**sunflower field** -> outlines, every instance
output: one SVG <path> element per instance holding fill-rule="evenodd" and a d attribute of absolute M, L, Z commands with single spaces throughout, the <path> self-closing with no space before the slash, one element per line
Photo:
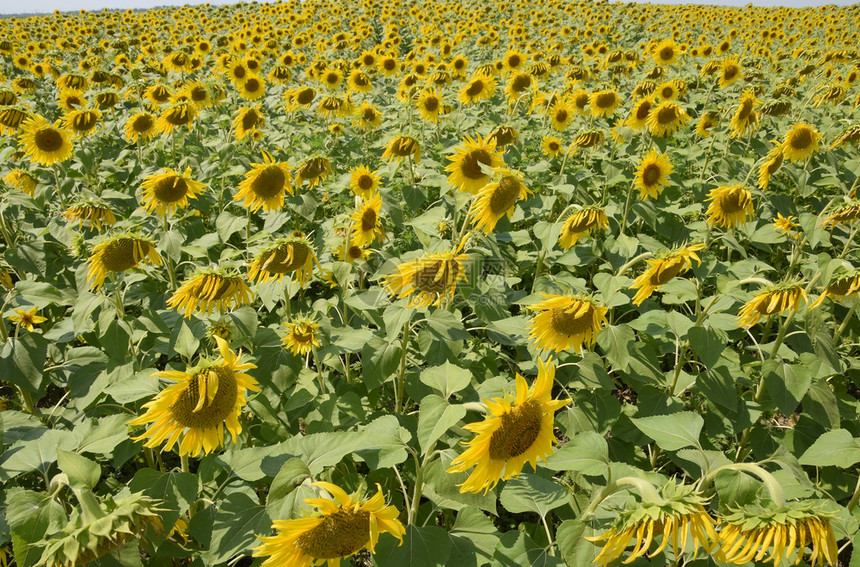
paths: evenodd
<path fill-rule="evenodd" d="M 293 0 L 281 2 L 0 18 L 0 564 L 23 567 L 126 566 L 465 566 L 860 565 L 860 407 L 860 5 L 802 9 L 507 0 Z"/>

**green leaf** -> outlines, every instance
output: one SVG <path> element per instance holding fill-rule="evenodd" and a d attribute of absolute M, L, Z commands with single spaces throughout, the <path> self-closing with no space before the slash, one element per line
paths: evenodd
<path fill-rule="evenodd" d="M 585 536 L 594 536 L 594 529 L 580 520 L 565 520 L 556 530 L 556 542 L 566 564 L 572 566 L 582 566 L 593 565 L 595 560 L 601 551 L 601 547 L 585 539 Z"/>
<path fill-rule="evenodd" d="M 305 463 L 295 457 L 285 462 L 273 480 L 268 492 L 267 499 L 267 508 L 272 503 L 284 497 L 303 481 L 311 476 L 310 471 Z"/>
<path fill-rule="evenodd" d="M 448 399 L 452 394 L 461 390 L 468 386 L 472 377 L 471 371 L 459 367 L 447 361 L 444 365 L 423 369 L 419 377 L 420 381 L 434 389 L 442 393 L 444 398 Z"/>
<path fill-rule="evenodd" d="M 426 468 L 424 477 L 425 483 L 424 496 L 433 502 L 436 506 L 463 512 L 470 509 L 480 509 L 496 515 L 496 496 L 494 492 L 482 493 L 461 493 L 459 487 L 469 476 L 468 472 L 451 473 L 446 472 L 456 454 L 453 450 L 448 449 L 440 453 L 440 458 L 432 460 Z"/>
<path fill-rule="evenodd" d="M 265 507 L 257 503 L 245 493 L 235 492 L 226 497 L 221 503 L 215 515 L 212 533 L 212 546 L 204 556 L 204 561 L 209 565 L 213 565 L 227 561 L 239 554 L 249 554 L 252 548 L 260 543 L 255 534 L 270 534 L 271 522 Z"/>
<path fill-rule="evenodd" d="M 187 359 L 191 359 L 197 351 L 200 344 L 199 340 L 195 335 L 190 326 L 182 319 L 178 330 L 173 336 L 173 343 L 172 347 L 175 352 L 183 356 Z"/>
<path fill-rule="evenodd" d="M 428 331 L 439 339 L 445 341 L 452 341 L 469 339 L 471 336 L 465 329 L 461 321 L 455 315 L 448 311 L 441 309 L 437 309 L 426 321 Z"/>
<path fill-rule="evenodd" d="M 75 448 L 76 442 L 74 433 L 66 430 L 47 430 L 35 440 L 19 441 L 8 447 L 0 457 L 0 480 L 7 480 L 19 474 L 37 470 L 46 476 L 50 467 L 56 460 L 56 448 L 63 448 L 69 450 Z"/>
<path fill-rule="evenodd" d="M 57 500 L 46 495 L 22 489 L 14 486 L 8 492 L 6 499 L 6 519 L 11 529 L 12 538 L 15 561 L 19 567 L 30 567 L 36 563 L 41 556 L 42 548 L 36 544 L 45 538 L 46 534 L 52 532 L 68 523 L 68 519 L 61 504 Z"/>
<path fill-rule="evenodd" d="M 575 471 L 585 475 L 594 476 L 602 476 L 607 473 L 609 462 L 608 446 L 605 437 L 595 432 L 586 431 L 576 434 L 571 441 L 552 454 L 548 459 L 547 468 L 557 471 Z"/>
<path fill-rule="evenodd" d="M 147 468 L 140 468 L 129 483 L 129 489 L 133 492 L 142 492 L 147 496 L 162 502 L 160 507 L 165 509 L 161 514 L 165 527 L 172 526 L 180 515 L 184 513 L 197 498 L 198 488 L 197 475 L 185 472 L 162 472 Z"/>
<path fill-rule="evenodd" d="M 76 450 L 81 453 L 85 452 L 104 455 L 110 455 L 116 446 L 128 438 L 126 422 L 128 421 L 128 414 L 121 413 L 98 419 L 87 419 L 73 430 L 78 440 Z"/>
<path fill-rule="evenodd" d="M 503 534 L 493 556 L 492 567 L 560 567 L 565 564 L 562 560 L 548 554 L 547 550 L 537 544 L 526 534 L 517 530 L 512 530 Z M 574 567 L 586 567 L 577 565 Z"/>
<path fill-rule="evenodd" d="M 635 341 L 635 334 L 632 328 L 625 324 L 608 327 L 597 335 L 597 343 L 602 348 L 605 353 L 607 358 L 616 370 L 626 371 L 629 365 L 630 359 L 631 344 Z"/>
<path fill-rule="evenodd" d="M 679 412 L 670 415 L 641 418 L 630 418 L 634 425 L 647 436 L 654 440 L 661 449 L 668 451 L 674 451 L 688 447 L 699 447 L 699 439 L 704 423 L 702 417 L 692 412 Z"/>
<path fill-rule="evenodd" d="M 403 540 L 403 544 L 398 547 L 398 541 L 390 535 L 381 534 L 374 559 L 380 567 L 399 567 L 407 565 L 411 567 L 429 567 L 446 566 L 451 552 L 451 539 L 445 530 L 436 526 L 422 526 L 408 525 Z"/>
<path fill-rule="evenodd" d="M 766 392 L 784 414 L 789 415 L 793 414 L 808 390 L 812 382 L 813 372 L 810 368 L 800 364 L 790 365 L 774 359 L 767 359 L 762 366 L 762 374 L 765 380 Z"/>
<path fill-rule="evenodd" d="M 0 375 L 5 381 L 18 386 L 31 393 L 38 394 L 42 392 L 47 385 L 43 371 L 47 353 L 48 341 L 41 335 L 37 333 L 25 333 L 19 339 L 12 338 L 3 344 L 0 354 Z"/>
<path fill-rule="evenodd" d="M 726 347 L 726 341 L 723 335 L 712 328 L 700 327 L 693 327 L 688 330 L 687 335 L 692 349 L 696 354 L 701 362 L 710 370 L 715 366 Z"/>
<path fill-rule="evenodd" d="M 451 427 L 458 423 L 466 415 L 466 409 L 460 405 L 451 405 L 446 400 L 439 396 L 432 394 L 423 398 L 420 404 L 418 423 L 417 438 L 422 449 L 425 453 L 429 451 L 431 446 Z"/>
<path fill-rule="evenodd" d="M 58 448 L 57 451 L 57 463 L 59 467 L 67 476 L 71 487 L 78 490 L 91 490 L 95 487 L 99 480 L 101 475 L 101 469 L 98 464 L 78 454 Z"/>
<path fill-rule="evenodd" d="M 551 480 L 532 474 L 523 473 L 506 484 L 500 495 L 500 501 L 507 511 L 514 513 L 531 512 L 538 513 L 541 517 L 545 517 L 549 511 L 564 505 L 568 502 L 568 492 L 564 487 Z"/>
<path fill-rule="evenodd" d="M 836 466 L 840 468 L 848 468 L 860 461 L 860 439 L 854 438 L 851 433 L 843 429 L 836 429 L 822 434 L 804 454 L 800 457 L 799 461 L 801 465 L 828 466 Z"/>

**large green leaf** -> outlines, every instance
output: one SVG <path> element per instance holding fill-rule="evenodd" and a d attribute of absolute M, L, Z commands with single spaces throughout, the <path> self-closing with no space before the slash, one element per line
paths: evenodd
<path fill-rule="evenodd" d="M 687 447 L 699 447 L 699 439 L 704 423 L 702 417 L 692 412 L 678 412 L 669 415 L 640 418 L 632 418 L 631 420 L 638 429 L 655 441 L 660 448 L 667 451 L 675 451 Z"/>
<path fill-rule="evenodd" d="M 419 412 L 417 438 L 423 451 L 427 452 L 433 444 L 450 428 L 460 421 L 466 414 L 466 410 L 462 405 L 450 404 L 446 400 L 439 396 L 432 394 L 422 398 Z"/>
<path fill-rule="evenodd" d="M 565 564 L 560 558 L 549 555 L 548 550 L 539 546 L 525 533 L 516 530 L 512 530 L 503 534 L 493 556 L 492 567 L 559 567 Z"/>
<path fill-rule="evenodd" d="M 815 442 L 799 459 L 800 464 L 804 465 L 825 466 L 836 466 L 840 468 L 848 468 L 860 461 L 860 439 L 853 437 L 851 433 L 843 429 L 835 429 L 822 434 Z"/>
<path fill-rule="evenodd" d="M 256 534 L 270 534 L 271 522 L 265 506 L 261 505 L 246 494 L 237 492 L 229 495 L 221 503 L 215 515 L 211 536 L 212 544 L 208 552 L 204 552 L 204 560 L 208 565 L 213 565 L 227 561 L 239 554 L 250 554 L 252 548 L 259 544 Z"/>
<path fill-rule="evenodd" d="M 566 504 L 568 500 L 568 493 L 565 488 L 552 480 L 533 474 L 522 473 L 517 477 L 507 482 L 500 495 L 500 503 L 511 513 L 534 512 L 544 518 L 552 510 Z"/>
<path fill-rule="evenodd" d="M 402 545 L 397 546 L 397 540 L 389 535 L 381 534 L 374 558 L 375 562 L 381 567 L 398 567 L 408 565 L 412 567 L 429 567 L 446 566 L 451 550 L 451 539 L 447 532 L 438 526 L 425 526 L 407 525 Z"/>
<path fill-rule="evenodd" d="M 606 439 L 598 433 L 586 431 L 576 435 L 566 444 L 549 457 L 547 467 L 553 470 L 560 471 L 566 470 L 575 471 L 585 475 L 600 476 L 607 473 L 610 460 Z"/>
<path fill-rule="evenodd" d="M 164 525 L 168 528 L 173 525 L 177 518 L 186 511 L 197 498 L 198 490 L 198 481 L 195 475 L 185 472 L 162 472 L 147 468 L 143 468 L 137 471 L 129 483 L 129 489 L 134 492 L 142 492 L 146 495 L 161 502 L 159 507 L 164 509 L 161 514 Z"/>

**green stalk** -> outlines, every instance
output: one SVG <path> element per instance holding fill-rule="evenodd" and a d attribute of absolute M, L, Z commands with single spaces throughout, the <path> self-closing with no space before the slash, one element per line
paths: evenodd
<path fill-rule="evenodd" d="M 844 318 L 843 322 L 839 327 L 834 334 L 833 338 L 834 346 L 837 346 L 842 335 L 853 316 L 860 303 L 855 303 L 850 309 L 848 313 Z"/>
<path fill-rule="evenodd" d="M 395 386 L 395 411 L 398 415 L 402 413 L 405 384 L 405 373 L 408 347 L 411 330 L 410 322 L 406 321 L 401 340 L 401 359 Z"/>
<path fill-rule="evenodd" d="M 626 224 L 629 212 L 630 205 L 632 196 L 634 189 L 632 183 L 629 189 L 624 208 L 624 210 L 620 225 L 620 235 L 625 233 Z"/>

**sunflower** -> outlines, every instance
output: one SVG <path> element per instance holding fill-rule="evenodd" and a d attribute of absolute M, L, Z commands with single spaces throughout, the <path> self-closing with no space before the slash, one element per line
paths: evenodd
<path fill-rule="evenodd" d="M 624 125 L 634 130 L 639 130 L 647 127 L 647 120 L 651 110 L 655 103 L 653 97 L 646 97 L 634 102 L 633 108 L 630 114 L 624 123 Z"/>
<path fill-rule="evenodd" d="M 787 310 L 796 310 L 801 297 L 808 301 L 802 282 L 798 281 L 791 281 L 773 285 L 767 286 L 759 290 L 751 300 L 744 304 L 738 315 L 737 322 L 737 327 L 750 327 L 754 325 L 765 315 L 770 316 L 776 314 L 781 314 Z"/>
<path fill-rule="evenodd" d="M 667 100 L 653 106 L 650 111 L 646 122 L 649 129 L 652 134 L 659 137 L 671 137 L 679 128 L 687 123 L 689 116 L 684 109 L 672 101 Z"/>
<path fill-rule="evenodd" d="M 575 112 L 564 98 L 561 98 L 551 105 L 548 112 L 550 119 L 550 124 L 555 131 L 562 132 L 565 130 L 573 118 Z"/>
<path fill-rule="evenodd" d="M 707 200 L 711 202 L 707 211 L 708 217 L 707 222 L 711 225 L 719 225 L 725 228 L 730 229 L 739 224 L 745 223 L 754 211 L 751 192 L 740 185 L 734 186 L 723 186 L 711 190 Z"/>
<path fill-rule="evenodd" d="M 191 168 L 187 167 L 184 173 L 180 174 L 172 169 L 168 168 L 157 174 L 153 174 L 145 177 L 141 186 L 143 203 L 149 213 L 156 211 L 158 215 L 167 216 L 177 209 L 186 207 L 189 198 L 196 199 L 198 194 L 205 188 L 204 184 L 191 179 Z"/>
<path fill-rule="evenodd" d="M 597 117 L 603 116 L 608 117 L 613 115 L 620 104 L 620 99 L 617 90 L 613 89 L 594 91 L 590 96 L 589 103 L 591 110 L 592 116 Z"/>
<path fill-rule="evenodd" d="M 570 95 L 570 99 L 573 103 L 576 110 L 579 114 L 584 115 L 588 113 L 588 108 L 590 100 L 590 96 L 586 89 L 581 88 L 576 90 Z"/>
<path fill-rule="evenodd" d="M 350 241 L 345 251 L 343 245 L 339 246 L 335 251 L 335 253 L 340 260 L 352 264 L 357 260 L 362 260 L 366 259 L 366 252 L 364 248 L 357 246 L 354 242 Z"/>
<path fill-rule="evenodd" d="M 695 132 L 699 137 L 704 138 L 709 137 L 713 128 L 719 123 L 719 114 L 716 112 L 704 112 L 698 120 Z"/>
<path fill-rule="evenodd" d="M 31 117 L 30 113 L 23 107 L 17 106 L 10 106 L 0 110 L 0 135 L 12 135 Z"/>
<path fill-rule="evenodd" d="M 38 184 L 37 180 L 32 174 L 20 169 L 12 169 L 3 179 L 3 181 L 13 187 L 22 191 L 32 197 Z"/>
<path fill-rule="evenodd" d="M 82 92 L 75 90 L 60 91 L 58 98 L 58 105 L 60 109 L 66 112 L 86 107 L 87 106 L 87 102 Z"/>
<path fill-rule="evenodd" d="M 726 59 L 721 62 L 719 70 L 720 74 L 718 83 L 721 90 L 729 86 L 735 82 L 741 77 L 742 69 L 738 62 L 738 58 L 735 56 Z"/>
<path fill-rule="evenodd" d="M 501 151 L 497 151 L 495 143 L 477 135 L 474 139 L 468 136 L 464 140 L 462 147 L 454 147 L 455 153 L 446 158 L 453 163 L 446 166 L 446 171 L 450 172 L 448 182 L 460 191 L 475 194 L 490 181 L 489 171 L 504 166 L 504 162 Z"/>
<path fill-rule="evenodd" d="M 126 122 L 123 129 L 125 139 L 133 144 L 139 141 L 145 142 L 154 136 L 155 131 L 156 117 L 150 113 L 144 112 L 139 112 L 130 117 Z"/>
<path fill-rule="evenodd" d="M 519 140 L 519 132 L 514 128 L 510 126 L 498 125 L 487 138 L 487 142 L 495 142 L 497 149 L 500 149 Z"/>
<path fill-rule="evenodd" d="M 814 309 L 821 305 L 826 297 L 830 297 L 833 301 L 841 301 L 856 294 L 860 288 L 860 271 L 853 269 L 852 270 L 839 272 L 832 277 L 830 282 L 818 299 L 809 306 L 809 309 Z"/>
<path fill-rule="evenodd" d="M 434 87 L 422 90 L 418 95 L 415 103 L 422 119 L 432 122 L 437 122 L 443 107 L 442 99 Z"/>
<path fill-rule="evenodd" d="M 300 187 L 306 180 L 308 183 L 308 187 L 312 188 L 326 179 L 333 171 L 330 161 L 326 157 L 318 156 L 309 159 L 302 164 L 296 171 L 296 175 L 295 179 L 298 183 L 297 187 Z"/>
<path fill-rule="evenodd" d="M 366 165 L 360 165 L 350 171 L 350 187 L 354 194 L 362 199 L 369 200 L 378 191 L 379 185 L 379 174 L 375 171 L 371 171 Z"/>
<path fill-rule="evenodd" d="M 656 95 L 663 100 L 675 100 L 679 95 L 679 91 L 674 81 L 667 81 L 655 88 Z"/>
<path fill-rule="evenodd" d="M 813 567 L 819 562 L 834 566 L 837 562 L 838 547 L 831 523 L 838 516 L 838 507 L 833 501 L 819 500 L 789 502 L 783 505 L 778 505 L 768 501 L 758 504 L 750 504 L 740 508 L 730 508 L 728 514 L 721 516 L 720 546 L 713 555 L 714 560 L 723 563 L 742 564 L 773 561 L 774 567 L 790 562 L 790 557 L 797 551 L 795 565 L 801 562 L 808 546 L 812 549 L 807 561 Z"/>
<path fill-rule="evenodd" d="M 353 69 L 348 76 L 348 85 L 351 90 L 360 93 L 367 93 L 371 91 L 373 87 L 371 79 L 365 72 L 360 69 Z"/>
<path fill-rule="evenodd" d="M 96 109 L 79 109 L 68 112 L 65 117 L 65 122 L 64 126 L 66 131 L 70 132 L 73 138 L 80 138 L 95 131 L 101 118 L 101 113 Z"/>
<path fill-rule="evenodd" d="M 313 347 L 319 347 L 319 334 L 317 330 L 320 326 L 314 318 L 305 316 L 297 316 L 290 322 L 284 324 L 288 331 L 288 335 L 280 340 L 295 356 L 303 356 L 310 352 Z"/>
<path fill-rule="evenodd" d="M 672 39 L 664 39 L 654 47 L 653 54 L 653 59 L 657 65 L 670 65 L 674 63 L 680 51 Z"/>
<path fill-rule="evenodd" d="M 575 245 L 578 240 L 585 235 L 589 235 L 598 229 L 607 230 L 609 227 L 608 218 L 603 208 L 595 206 L 589 206 L 580 209 L 572 214 L 563 224 L 559 236 L 559 244 L 565 251 Z"/>
<path fill-rule="evenodd" d="M 857 146 L 860 141 L 860 125 L 855 124 L 848 128 L 831 144 L 830 149 L 843 145 L 847 143 Z"/>
<path fill-rule="evenodd" d="M 605 136 L 601 129 L 584 129 L 579 132 L 574 139 L 572 146 L 578 149 L 584 149 L 595 148 L 603 144 Z"/>
<path fill-rule="evenodd" d="M 362 103 L 358 108 L 354 110 L 354 124 L 363 130 L 370 131 L 380 126 L 382 121 L 382 115 L 371 103 Z"/>
<path fill-rule="evenodd" d="M 238 84 L 240 96 L 245 99 L 251 101 L 257 100 L 265 96 L 266 85 L 264 79 L 253 75 Z"/>
<path fill-rule="evenodd" d="M 511 76 L 505 89 L 505 94 L 507 95 L 509 102 L 513 104 L 518 98 L 528 93 L 535 83 L 532 77 L 526 73 L 516 72 Z"/>
<path fill-rule="evenodd" d="M 758 177 L 758 185 L 760 189 L 765 190 L 769 185 L 771 178 L 782 165 L 784 158 L 783 149 L 781 145 L 777 145 L 768 152 L 767 159 L 760 167 Z"/>
<path fill-rule="evenodd" d="M 552 400 L 551 391 L 554 383 L 555 367 L 551 361 L 545 362 L 539 358 L 538 376 L 530 388 L 522 375 L 516 374 L 516 388 L 514 393 L 505 393 L 504 397 L 484 401 L 489 414 L 483 421 L 468 424 L 463 427 L 477 435 L 466 444 L 470 447 L 453 460 L 447 472 L 451 473 L 464 472 L 475 467 L 464 483 L 460 485 L 460 492 L 485 493 L 496 486 L 499 481 L 518 476 L 527 462 L 535 471 L 539 458 L 545 461 L 553 452 L 554 432 L 554 412 L 570 403 L 571 399 Z"/>
<path fill-rule="evenodd" d="M 176 127 L 186 126 L 190 128 L 198 113 L 198 108 L 192 101 L 187 100 L 174 103 L 168 106 L 160 115 L 155 126 L 157 132 L 164 134 L 170 134 Z"/>
<path fill-rule="evenodd" d="M 89 266 L 87 276 L 87 281 L 92 289 L 98 289 L 103 285 L 105 277 L 110 273 L 119 273 L 138 266 L 143 261 L 148 261 L 151 265 L 161 266 L 162 259 L 152 242 L 147 239 L 129 234 L 120 233 L 107 238 L 93 248 L 93 252 L 88 261 Z"/>
<path fill-rule="evenodd" d="M 98 231 L 113 226 L 116 222 L 116 218 L 112 211 L 105 204 L 96 202 L 82 202 L 71 206 L 61 214 L 70 222 L 77 222 L 79 227 L 82 227 L 84 222 L 87 222 Z"/>
<path fill-rule="evenodd" d="M 248 275 L 250 280 L 264 283 L 270 280 L 281 281 L 286 274 L 295 274 L 301 285 L 307 283 L 313 273 L 313 264 L 319 264 L 310 242 L 302 236 L 289 236 L 275 241 L 256 256 L 250 265 Z"/>
<path fill-rule="evenodd" d="M 65 161 L 70 158 L 74 149 L 67 131 L 61 127 L 59 119 L 52 125 L 39 115 L 35 115 L 24 122 L 21 126 L 21 131 L 19 135 L 19 141 L 26 155 L 34 162 L 43 165 L 49 165 Z"/>
<path fill-rule="evenodd" d="M 262 567 L 305 567 L 327 563 L 329 567 L 339 567 L 342 559 L 353 555 L 366 548 L 373 554 L 381 533 L 389 533 L 402 542 L 406 530 L 398 519 L 399 511 L 393 506 L 386 506 L 381 488 L 377 483 L 377 493 L 368 500 L 349 495 L 338 486 L 325 482 L 311 483 L 327 491 L 334 499 L 320 498 L 305 499 L 305 503 L 311 505 L 319 511 L 316 515 L 299 519 L 274 521 L 271 529 L 279 531 L 275 536 L 257 536 L 263 543 L 254 549 L 254 557 L 270 556 L 262 562 Z"/>
<path fill-rule="evenodd" d="M 634 187 L 638 187 L 641 191 L 641 199 L 652 198 L 657 200 L 664 186 L 668 185 L 668 176 L 673 172 L 673 168 L 666 153 L 658 154 L 656 150 L 651 150 L 647 156 L 641 162 L 636 172 L 636 176 L 634 182 Z"/>
<path fill-rule="evenodd" d="M 261 130 L 265 125 L 265 116 L 261 111 L 259 105 L 252 107 L 240 107 L 232 123 L 232 127 L 234 131 L 236 140 L 239 141 L 250 135 L 253 139 L 258 140 L 262 138 Z"/>
<path fill-rule="evenodd" d="M 352 239 L 356 245 L 362 247 L 367 246 L 376 241 L 382 242 L 385 238 L 385 232 L 381 224 L 379 215 L 382 203 L 381 194 L 377 192 L 373 197 L 368 200 L 362 200 L 356 207 L 355 211 L 350 217 L 354 222 L 351 229 L 352 235 Z"/>
<path fill-rule="evenodd" d="M 180 438 L 179 455 L 184 456 L 196 456 L 201 452 L 208 454 L 224 445 L 224 431 L 225 425 L 235 444 L 237 436 L 242 431 L 239 416 L 246 403 L 246 390 L 260 391 L 257 381 L 243 371 L 256 368 L 255 364 L 239 361 L 242 352 L 237 355 L 231 351 L 226 341 L 216 336 L 220 357 L 214 360 L 203 359 L 195 366 L 182 371 L 160 371 L 154 375 L 176 382 L 163 390 L 153 399 L 142 406 L 147 412 L 129 421 L 129 425 L 153 424 L 141 436 L 131 438 L 135 441 L 150 438 L 143 447 L 154 448 L 166 441 L 163 451 L 170 451 Z"/>
<path fill-rule="evenodd" d="M 692 260 L 696 260 L 701 266 L 701 261 L 696 252 L 705 248 L 703 244 L 695 244 L 669 250 L 652 260 L 646 260 L 650 265 L 646 271 L 636 279 L 630 289 L 639 289 L 633 299 L 633 304 L 638 306 L 662 286 L 680 274 L 692 268 Z"/>
<path fill-rule="evenodd" d="M 562 142 L 558 137 L 552 135 L 543 137 L 541 144 L 541 150 L 543 154 L 549 157 L 556 157 L 561 152 L 562 146 Z"/>
<path fill-rule="evenodd" d="M 383 278 L 383 283 L 390 294 L 396 295 L 398 299 L 415 294 L 410 301 L 409 307 L 427 307 L 431 305 L 439 306 L 444 299 L 453 300 L 458 282 L 466 280 L 465 263 L 468 259 L 468 255 L 459 253 L 468 238 L 467 234 L 456 248 L 446 252 L 427 254 L 416 260 L 399 264 L 395 272 Z"/>
<path fill-rule="evenodd" d="M 785 217 L 778 212 L 777 217 L 778 218 L 773 221 L 774 229 L 780 231 L 781 234 L 785 236 L 791 235 L 792 232 L 799 227 L 798 223 L 794 222 L 794 216 Z M 799 234 L 794 234 L 795 239 L 799 237 Z"/>
<path fill-rule="evenodd" d="M 463 104 L 470 104 L 487 99 L 492 98 L 496 88 L 496 82 L 494 78 L 475 75 L 466 87 L 461 88 L 458 99 Z"/>
<path fill-rule="evenodd" d="M 234 200 L 240 200 L 244 199 L 243 206 L 255 212 L 262 207 L 266 210 L 278 210 L 282 207 L 286 193 L 293 195 L 292 181 L 289 166 L 283 162 L 276 162 L 270 153 L 263 151 L 264 163 L 252 163 L 252 169 L 246 173 L 244 179 L 239 185 L 239 192 L 234 196 Z"/>
<path fill-rule="evenodd" d="M 38 307 L 34 307 L 29 310 L 14 310 L 15 315 L 8 315 L 7 318 L 11 321 L 17 323 L 20 328 L 25 328 L 29 332 L 33 332 L 35 326 L 47 321 L 47 318 L 37 315 Z"/>
<path fill-rule="evenodd" d="M 688 537 L 692 535 L 693 560 L 701 547 L 709 554 L 717 547 L 719 537 L 714 528 L 718 522 L 705 509 L 708 500 L 696 492 L 694 486 L 679 484 L 672 481 L 664 485 L 655 499 L 643 498 L 639 505 L 624 510 L 605 533 L 599 536 L 584 538 L 591 542 L 607 541 L 593 562 L 602 567 L 614 562 L 622 556 L 632 541 L 634 549 L 622 563 L 629 564 L 648 553 L 652 543 L 662 536 L 662 541 L 647 557 L 652 558 L 660 554 L 671 542 L 676 562 L 687 549 Z"/>
<path fill-rule="evenodd" d="M 479 190 L 468 214 L 471 218 L 471 223 L 486 234 L 491 233 L 500 219 L 506 214 L 511 218 L 517 201 L 528 197 L 532 193 L 523 183 L 521 173 L 503 169 L 495 171 L 496 180 L 489 183 Z"/>
<path fill-rule="evenodd" d="M 588 349 L 594 344 L 597 335 L 607 323 L 606 315 L 609 309 L 596 303 L 590 298 L 585 298 L 577 295 L 571 296 L 541 294 L 545 299 L 527 308 L 538 313 L 529 323 L 527 327 L 530 331 L 529 337 L 536 348 L 543 350 L 565 351 L 573 347 L 574 352 L 580 352 L 584 343 Z"/>
<path fill-rule="evenodd" d="M 168 309 L 175 309 L 179 311 L 184 311 L 184 318 L 190 318 L 198 306 L 201 314 L 208 315 L 216 306 L 221 313 L 231 308 L 252 303 L 252 292 L 238 272 L 230 269 L 219 268 L 198 270 L 194 275 L 180 286 L 166 302 Z"/>
<path fill-rule="evenodd" d="M 327 88 L 333 91 L 339 88 L 343 79 L 343 73 L 337 69 L 327 69 L 318 76 L 320 82 Z"/>
<path fill-rule="evenodd" d="M 839 224 L 848 224 L 860 217 L 860 201 L 854 200 L 837 205 L 831 214 L 822 221 L 821 225 L 829 230 Z"/>
<path fill-rule="evenodd" d="M 786 134 L 781 146 L 783 156 L 794 162 L 800 162 L 804 160 L 818 149 L 819 143 L 821 136 L 817 130 L 810 125 L 803 123 L 795 123 L 792 128 Z"/>
<path fill-rule="evenodd" d="M 754 109 L 758 106 L 759 102 L 752 90 L 747 89 L 743 92 L 736 111 L 730 122 L 730 126 L 732 133 L 732 137 L 739 137 L 745 134 L 748 130 L 752 131 L 758 123 L 758 114 Z"/>
<path fill-rule="evenodd" d="M 417 163 L 421 158 L 421 151 L 419 142 L 415 138 L 399 135 L 393 138 L 386 146 L 385 151 L 381 158 L 390 161 L 395 158 L 398 162 L 408 156 L 412 156 L 413 161 Z"/>

